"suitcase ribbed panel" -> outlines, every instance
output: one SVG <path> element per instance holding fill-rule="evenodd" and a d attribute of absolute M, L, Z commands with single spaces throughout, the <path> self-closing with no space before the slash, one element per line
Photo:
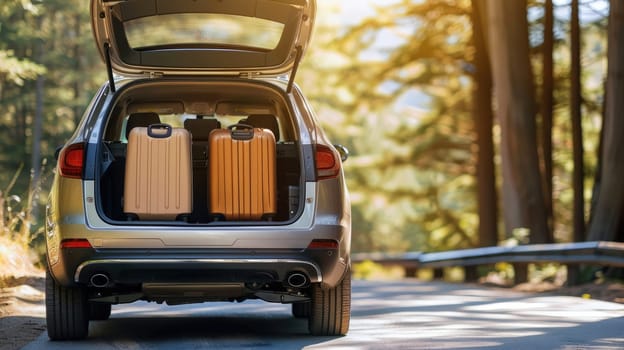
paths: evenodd
<path fill-rule="evenodd" d="M 179 215 L 192 213 L 192 172 L 190 136 L 187 130 L 176 128 L 172 129 L 171 137 L 159 138 L 150 137 L 147 133 L 147 128 L 137 127 L 132 130 L 129 136 L 125 178 L 124 205 L 124 213 L 137 215 L 141 220 L 174 220 Z"/>
<path fill-rule="evenodd" d="M 249 140 L 240 140 L 232 139 L 230 131 L 225 129 L 212 131 L 210 141 L 210 166 L 209 173 L 210 203 L 211 213 L 217 215 L 223 215 L 226 220 L 259 220 L 264 216 L 270 216 L 276 214 L 276 161 L 275 138 L 269 130 L 255 128 L 253 132 L 253 138 Z"/>

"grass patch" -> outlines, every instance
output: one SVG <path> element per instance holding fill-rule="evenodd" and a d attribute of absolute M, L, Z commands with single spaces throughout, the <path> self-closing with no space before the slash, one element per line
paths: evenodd
<path fill-rule="evenodd" d="M 37 247 L 33 247 L 33 240 L 43 234 L 43 227 L 33 229 L 35 215 L 33 211 L 40 189 L 39 185 L 33 186 L 28 192 L 25 200 L 19 196 L 10 194 L 21 172 L 21 167 L 16 173 L 5 190 L 0 192 L 0 287 L 9 279 L 31 276 L 40 274 L 40 269 L 36 266 L 41 261 L 37 253 Z"/>

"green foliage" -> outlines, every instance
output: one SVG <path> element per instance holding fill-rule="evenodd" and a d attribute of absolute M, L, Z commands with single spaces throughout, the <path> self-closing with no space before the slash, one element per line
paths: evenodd
<path fill-rule="evenodd" d="M 8 184 L 18 169 L 24 169 L 14 183 L 13 193 L 22 198 L 29 198 L 30 168 L 39 168 L 42 164 L 31 164 L 33 143 L 40 144 L 42 162 L 54 163 L 52 157 L 56 148 L 63 144 L 73 130 L 90 98 L 106 74 L 93 44 L 88 9 L 89 2 L 79 0 L 52 0 L 41 2 L 26 0 L 10 0 L 0 3 L 0 140 L 0 184 L 0 188 Z M 42 115 L 43 135 L 41 140 L 34 140 L 32 131 L 37 114 L 36 81 L 41 76 L 43 84 Z M 35 198 L 34 208 L 36 213 L 42 214 L 43 210 L 36 210 L 46 198 L 45 191 L 49 184 L 43 183 L 43 193 Z M 36 220 L 39 226 L 43 220 Z"/>
<path fill-rule="evenodd" d="M 375 15 L 350 28 L 342 37 L 336 39 L 337 28 L 317 27 L 313 51 L 308 55 L 303 68 L 315 73 L 315 78 L 303 72 L 304 89 L 319 110 L 320 118 L 335 141 L 347 145 L 353 154 L 345 166 L 353 201 L 354 250 L 374 251 L 379 250 L 437 250 L 475 246 L 474 229 L 477 223 L 473 173 L 475 164 L 470 107 L 470 74 L 467 68 L 472 59 L 470 45 L 469 1 L 434 1 L 419 3 L 404 1 L 378 8 Z M 411 106 L 396 107 L 396 100 L 406 100 Z M 384 45 L 382 39 L 388 36 L 392 37 L 391 43 Z"/>
<path fill-rule="evenodd" d="M 401 267 L 388 267 L 377 264 L 369 260 L 353 265 L 353 273 L 352 277 L 355 279 L 370 280 L 395 280 L 403 278 L 403 272 Z"/>
<path fill-rule="evenodd" d="M 352 152 L 345 166 L 353 204 L 353 249 L 357 251 L 395 251 L 414 250 L 433 251 L 471 247 L 477 244 L 476 162 L 476 139 L 472 117 L 472 100 L 474 51 L 470 19 L 471 1 L 437 0 L 418 2 L 403 0 L 376 8 L 373 15 L 346 29 L 330 19 L 337 5 L 320 5 L 320 12 L 312 48 L 307 54 L 297 79 L 312 102 L 333 141 L 347 146 Z M 556 19 L 555 79 L 554 174 L 555 237 L 560 241 L 569 241 L 571 237 L 572 188 L 571 181 L 572 151 L 569 115 L 569 25 L 565 17 Z M 595 153 L 601 121 L 606 42 L 603 17 L 595 16 L 596 22 L 582 22 L 584 75 L 584 128 L 588 190 L 596 165 Z M 541 83 L 542 1 L 530 1 L 532 57 L 538 88 Z M 500 142 L 500 131 L 494 126 L 495 143 Z M 588 201 L 592 191 L 586 191 Z M 501 165 L 497 155 L 495 164 Z"/>
<path fill-rule="evenodd" d="M 9 51 L 0 51 L 0 76 L 2 76 L 4 80 L 19 86 L 23 86 L 25 80 L 30 80 L 34 79 L 39 75 L 45 73 L 45 68 L 42 66 L 25 59 L 19 59 L 15 57 L 13 51 L 7 50 Z"/>

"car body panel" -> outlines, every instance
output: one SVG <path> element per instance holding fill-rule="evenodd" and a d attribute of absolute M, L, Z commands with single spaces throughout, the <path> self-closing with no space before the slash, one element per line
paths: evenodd
<path fill-rule="evenodd" d="M 73 236 L 84 237 L 85 219 L 83 200 L 82 181 L 79 179 L 71 179 L 55 176 L 51 190 L 46 212 L 46 240 L 48 264 L 52 266 L 59 262 L 60 254 L 60 243 L 63 238 L 68 238 Z M 79 200 L 63 200 L 66 198 L 75 198 Z"/>

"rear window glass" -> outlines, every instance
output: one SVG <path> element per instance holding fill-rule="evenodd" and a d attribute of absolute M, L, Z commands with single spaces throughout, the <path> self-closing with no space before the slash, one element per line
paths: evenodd
<path fill-rule="evenodd" d="M 233 15 L 192 13 L 194 14 L 175 14 L 146 17 L 133 20 L 124 23 L 127 38 L 131 48 L 138 48 L 156 46 L 194 45 L 230 45 L 250 47 L 268 50 L 275 49 L 281 37 L 284 25 L 280 23 L 258 18 Z"/>

